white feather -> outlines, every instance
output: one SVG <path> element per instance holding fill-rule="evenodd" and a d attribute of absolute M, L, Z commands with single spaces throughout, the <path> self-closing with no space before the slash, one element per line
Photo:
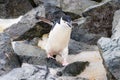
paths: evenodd
<path fill-rule="evenodd" d="M 57 23 L 53 29 L 54 30 L 50 30 L 52 31 L 50 32 L 46 47 L 46 49 L 47 53 L 51 52 L 55 54 L 56 53 L 58 53 L 64 50 L 68 45 L 70 38 L 71 32 L 71 28 L 66 24 L 59 24 Z"/>

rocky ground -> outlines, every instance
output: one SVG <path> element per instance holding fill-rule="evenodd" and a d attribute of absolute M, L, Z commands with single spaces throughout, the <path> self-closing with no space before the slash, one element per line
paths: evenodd
<path fill-rule="evenodd" d="M 119 57 L 120 47 L 119 43 L 120 33 L 119 28 L 120 23 L 119 19 L 120 9 L 120 0 L 11 0 L 6 1 L 2 0 L 0 2 L 0 31 L 0 80 L 120 80 L 120 71 L 119 64 L 120 60 Z M 47 22 L 42 19 L 36 19 L 36 15 L 51 20 L 49 21 L 54 21 L 55 19 L 60 17 L 65 14 L 71 16 L 73 23 L 73 27 L 71 37 L 69 44 L 69 53 L 67 61 L 70 63 L 63 67 L 60 62 L 62 60 L 60 56 L 56 56 L 56 60 L 50 58 L 48 59 L 45 52 L 44 47 L 46 43 L 48 34 L 52 28 L 52 24 L 48 21 Z"/>

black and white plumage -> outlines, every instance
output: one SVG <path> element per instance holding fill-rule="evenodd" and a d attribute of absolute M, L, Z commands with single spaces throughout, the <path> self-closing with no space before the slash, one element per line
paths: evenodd
<path fill-rule="evenodd" d="M 51 56 L 56 55 L 60 54 L 61 55 L 63 59 L 63 63 L 61 64 L 66 65 L 67 65 L 67 61 L 68 51 L 68 45 L 70 38 L 72 27 L 71 22 L 71 18 L 70 17 L 65 15 L 66 16 L 61 17 L 60 21 L 58 20 L 51 31 L 50 31 L 48 39 L 46 46 L 46 49 L 45 47 L 48 57 L 53 57 Z"/>

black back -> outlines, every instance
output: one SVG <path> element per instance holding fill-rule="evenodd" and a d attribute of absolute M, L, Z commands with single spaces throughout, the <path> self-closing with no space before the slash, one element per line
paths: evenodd
<path fill-rule="evenodd" d="M 63 20 L 69 22 L 70 24 L 71 20 L 71 17 L 67 15 L 64 15 L 62 18 Z"/>

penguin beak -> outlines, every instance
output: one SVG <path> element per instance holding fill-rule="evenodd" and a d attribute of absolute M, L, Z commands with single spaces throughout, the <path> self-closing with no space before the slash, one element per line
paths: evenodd
<path fill-rule="evenodd" d="M 69 22 L 71 23 L 67 22 L 67 25 L 72 28 L 72 26 L 71 22 Z"/>

